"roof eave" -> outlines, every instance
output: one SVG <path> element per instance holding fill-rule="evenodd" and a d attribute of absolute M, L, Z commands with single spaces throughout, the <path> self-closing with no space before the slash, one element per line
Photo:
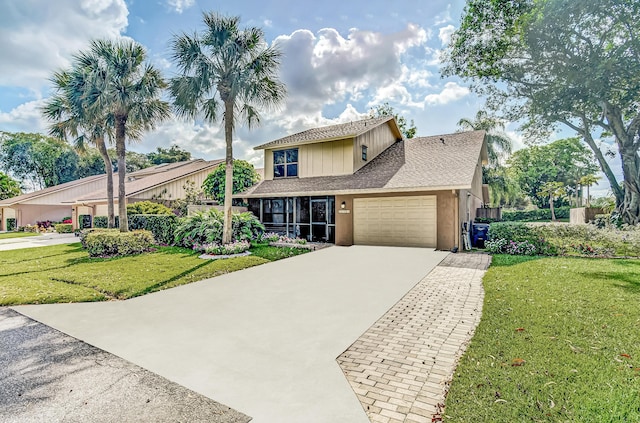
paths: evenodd
<path fill-rule="evenodd" d="M 359 194 L 398 193 L 416 192 L 437 191 L 456 190 L 471 189 L 471 185 L 448 185 L 446 186 L 430 186 L 410 187 L 388 188 L 351 189 L 339 190 L 310 191 L 278 193 L 269 193 L 247 194 L 241 193 L 233 195 L 233 198 L 258 198 L 281 197 L 315 196 L 326 195 L 354 195 Z"/>

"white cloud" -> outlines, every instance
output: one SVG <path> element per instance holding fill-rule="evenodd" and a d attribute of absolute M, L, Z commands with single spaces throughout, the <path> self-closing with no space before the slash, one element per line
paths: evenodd
<path fill-rule="evenodd" d="M 126 28 L 128 23 L 128 11 L 124 0 L 58 0 L 54 2 L 44 2 L 37 0 L 22 0 L 11 3 L 10 7 L 3 7 L 0 17 L 0 37 L 3 41 L 0 45 L 0 86 L 16 86 L 29 89 L 34 96 L 38 97 L 42 88 L 47 84 L 47 79 L 54 70 L 68 65 L 70 57 L 79 50 L 86 47 L 89 41 L 94 38 L 118 38 Z"/>
<path fill-rule="evenodd" d="M 167 0 L 167 4 L 174 10 L 179 14 L 183 13 L 183 11 L 189 8 L 194 5 L 194 0 Z"/>
<path fill-rule="evenodd" d="M 439 34 L 438 36 L 443 46 L 445 46 L 449 44 L 451 40 L 451 37 L 455 30 L 454 26 L 450 24 L 446 26 L 439 29 Z"/>
<path fill-rule="evenodd" d="M 470 93 L 470 90 L 466 87 L 461 86 L 454 82 L 447 82 L 441 92 L 436 94 L 430 94 L 426 96 L 424 100 L 426 104 L 431 105 L 442 105 L 450 103 L 458 100 L 466 96 Z"/>
<path fill-rule="evenodd" d="M 43 105 L 43 100 L 36 100 L 22 104 L 8 112 L 4 112 L 0 111 L 0 130 L 11 132 L 47 133 L 48 129 L 47 128 L 48 124 L 43 118 L 39 109 Z"/>
<path fill-rule="evenodd" d="M 272 20 L 268 19 L 265 19 L 263 22 L 264 26 L 269 28 L 272 27 L 273 23 Z"/>
<path fill-rule="evenodd" d="M 451 14 L 451 4 L 448 4 L 446 10 L 440 14 L 438 14 L 435 18 L 435 25 L 440 25 L 451 22 L 452 21 Z"/>

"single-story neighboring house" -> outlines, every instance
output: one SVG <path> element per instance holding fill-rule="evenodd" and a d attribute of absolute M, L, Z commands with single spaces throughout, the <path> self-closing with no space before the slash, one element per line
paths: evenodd
<path fill-rule="evenodd" d="M 255 150 L 264 150 L 264 180 L 235 197 L 248 201 L 250 211 L 257 215 L 268 230 L 313 241 L 322 241 L 345 245 L 356 244 L 429 247 L 446 250 L 462 246 L 463 223 L 474 220 L 476 209 L 489 202 L 482 184 L 482 165 L 487 162 L 487 150 L 484 130 L 404 139 L 393 117 L 381 117 L 308 130 L 257 146 Z"/>
<path fill-rule="evenodd" d="M 78 227 L 79 217 L 83 215 L 96 216 L 107 216 L 106 175 L 96 175 L 4 200 L 0 200 L 0 230 L 7 230 L 7 219 L 16 219 L 17 226 L 23 226 L 45 220 L 58 221 L 71 215 L 74 228 Z M 206 161 L 198 159 L 181 162 L 162 164 L 129 173 L 125 185 L 127 204 L 145 200 L 168 201 L 185 198 L 185 184 L 192 181 L 198 189 L 205 179 L 223 160 Z M 117 174 L 114 172 L 114 203 L 116 215 L 118 211 L 117 190 Z"/>

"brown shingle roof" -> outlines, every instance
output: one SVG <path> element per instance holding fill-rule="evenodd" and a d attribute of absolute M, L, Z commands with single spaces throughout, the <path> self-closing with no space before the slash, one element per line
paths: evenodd
<path fill-rule="evenodd" d="M 400 140 L 402 136 L 393 117 L 387 116 L 367 119 L 357 121 L 311 129 L 281 138 L 255 147 L 254 150 L 257 150 L 285 145 L 296 145 L 330 140 L 356 137 L 376 127 L 388 122 Z"/>
<path fill-rule="evenodd" d="M 192 174 L 208 168 L 212 170 L 225 160 L 220 160 L 206 161 L 201 159 L 191 161 L 167 164 L 166 166 L 160 165 L 131 173 L 127 175 L 128 179 L 125 183 L 125 188 L 126 196 L 130 197 L 158 186 Z M 102 201 L 106 201 L 106 194 L 105 190 L 99 190 L 74 199 L 78 202 Z M 117 177 L 115 174 L 114 179 L 115 190 L 117 191 Z"/>
<path fill-rule="evenodd" d="M 416 138 L 397 142 L 352 175 L 276 179 L 263 181 L 243 193 L 233 196 L 240 198 L 304 195 L 327 195 L 341 193 L 424 190 L 437 189 L 470 188 L 480 158 L 484 156 L 483 150 L 485 131 L 472 131 Z"/>

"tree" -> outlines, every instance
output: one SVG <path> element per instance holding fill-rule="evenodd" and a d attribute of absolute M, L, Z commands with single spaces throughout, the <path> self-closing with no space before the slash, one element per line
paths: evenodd
<path fill-rule="evenodd" d="M 96 146 L 103 160 L 103 168 L 106 174 L 107 186 L 107 202 L 108 228 L 115 228 L 115 219 L 113 187 L 113 167 L 106 147 L 105 138 L 112 130 L 112 115 L 102 115 L 98 113 L 91 113 L 83 103 L 85 89 L 90 82 L 83 66 L 76 57 L 73 69 L 55 72 L 51 80 L 54 86 L 55 94 L 45 102 L 41 110 L 46 119 L 54 122 L 50 127 L 50 134 L 64 139 L 74 137 L 76 148 L 81 153 L 86 152 L 86 141 Z"/>
<path fill-rule="evenodd" d="M 564 183 L 555 181 L 557 182 L 547 182 L 542 185 L 540 189 L 540 195 L 548 197 L 550 206 L 551 214 L 551 220 L 556 222 L 556 218 L 554 208 L 554 202 L 557 198 L 562 197 L 566 195 L 566 191 Z"/>
<path fill-rule="evenodd" d="M 62 140 L 33 133 L 13 133 L 3 132 L 0 143 L 0 164 L 5 172 L 28 184 L 35 189 L 40 189 L 75 180 L 78 164 L 78 158 L 69 145 Z"/>
<path fill-rule="evenodd" d="M 159 98 L 166 84 L 159 70 L 146 62 L 146 52 L 140 44 L 129 40 L 112 41 L 108 40 L 94 40 L 87 51 L 80 52 L 74 58 L 74 66 L 86 75 L 86 82 L 77 93 L 80 98 L 82 108 L 91 119 L 97 119 L 101 117 L 112 117 L 114 127 L 116 150 L 118 161 L 118 202 L 120 231 L 124 232 L 128 231 L 125 188 L 126 172 L 126 138 L 135 139 L 141 135 L 142 131 L 154 128 L 156 124 L 169 117 L 169 104 Z"/>
<path fill-rule="evenodd" d="M 259 181 L 259 175 L 255 170 L 253 165 L 243 160 L 233 160 L 233 179 L 232 194 L 239 193 L 252 186 Z M 213 199 L 220 203 L 225 202 L 226 184 L 226 166 L 221 164 L 212 172 L 205 179 L 202 186 L 203 191 L 208 197 Z"/>
<path fill-rule="evenodd" d="M 152 164 L 156 165 L 164 163 L 169 163 L 180 162 L 184 161 L 191 160 L 191 153 L 187 151 L 182 149 L 176 145 L 172 145 L 169 149 L 166 149 L 161 147 L 157 147 L 156 152 L 152 152 L 147 154 L 148 159 Z"/>
<path fill-rule="evenodd" d="M 417 129 L 412 118 L 409 124 L 404 117 L 399 115 L 387 101 L 384 104 L 376 106 L 370 109 L 369 114 L 370 118 L 375 118 L 387 116 L 393 116 L 395 119 L 401 132 L 407 140 L 415 136 Z"/>
<path fill-rule="evenodd" d="M 486 131 L 486 136 L 488 155 L 489 166 L 495 167 L 501 165 L 501 160 L 507 157 L 512 152 L 512 141 L 504 131 L 505 127 L 503 121 L 490 116 L 486 111 L 482 110 L 477 112 L 474 120 L 463 118 L 458 121 L 458 126 L 464 131 L 482 130 Z"/>
<path fill-rule="evenodd" d="M 579 183 L 582 187 L 586 186 L 587 190 L 587 194 L 586 205 L 588 207 L 590 207 L 590 195 L 589 190 L 591 185 L 596 184 L 597 182 L 600 178 L 595 175 L 591 174 L 590 175 L 586 175 L 580 178 Z"/>
<path fill-rule="evenodd" d="M 513 121 L 524 119 L 522 128 L 529 137 L 548 134 L 562 124 L 575 131 L 593 151 L 602 170 L 609 181 L 616 199 L 618 211 L 626 223 L 640 223 L 640 127 L 640 24 L 640 2 L 625 0 L 597 0 L 584 1 L 562 0 L 471 0 L 466 5 L 460 28 L 452 35 L 452 41 L 445 54 L 444 75 L 456 75 L 473 82 L 472 89 L 487 97 L 487 105 L 493 110 L 501 110 L 505 119 Z M 622 189 L 605 158 L 605 153 L 597 142 L 597 129 L 614 140 L 621 160 L 624 180 Z"/>
<path fill-rule="evenodd" d="M 593 174 L 597 169 L 591 151 L 576 138 L 570 138 L 555 141 L 547 145 L 536 145 L 516 151 L 507 161 L 510 170 L 521 189 L 538 207 L 545 207 L 548 203 L 548 196 L 540 193 L 543 185 L 547 182 L 561 182 L 565 185 L 576 185 L 576 175 L 582 175 Z"/>
<path fill-rule="evenodd" d="M 20 185 L 19 183 L 2 172 L 0 172 L 0 200 L 2 200 L 20 195 L 21 193 Z"/>
<path fill-rule="evenodd" d="M 483 178 L 485 183 L 488 184 L 491 202 L 491 207 L 510 206 L 516 206 L 523 203 L 525 199 L 521 189 L 514 177 L 511 174 L 510 170 L 504 166 L 491 167 L 483 168 Z"/>
<path fill-rule="evenodd" d="M 226 17 L 213 13 L 204 12 L 203 19 L 206 27 L 204 31 L 190 35 L 185 33 L 174 37 L 171 43 L 172 57 L 181 75 L 171 80 L 170 90 L 174 100 L 174 106 L 180 115 L 193 118 L 200 115 L 210 122 L 216 122 L 220 116 L 220 106 L 222 105 L 222 119 L 224 123 L 226 150 L 225 158 L 226 178 L 224 206 L 223 244 L 231 242 L 232 234 L 231 221 L 233 166 L 233 156 L 232 143 L 234 126 L 239 121 L 246 122 L 249 128 L 260 123 L 259 108 L 268 108 L 279 105 L 284 99 L 286 92 L 284 85 L 276 78 L 282 54 L 276 46 L 268 46 L 264 39 L 264 33 L 260 28 L 252 27 L 242 29 L 238 27 L 240 17 Z"/>

